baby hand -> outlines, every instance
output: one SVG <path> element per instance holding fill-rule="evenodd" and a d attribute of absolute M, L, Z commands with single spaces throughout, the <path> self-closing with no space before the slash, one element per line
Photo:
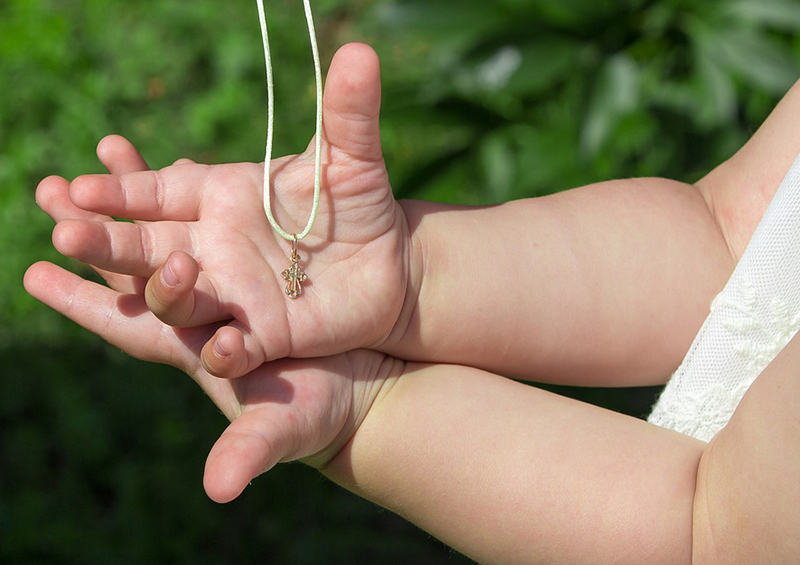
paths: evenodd
<path fill-rule="evenodd" d="M 199 268 L 195 279 L 182 282 L 193 290 L 178 306 L 151 293 L 149 305 L 161 320 L 175 327 L 196 327 L 222 320 L 232 320 L 211 343 L 226 343 L 226 335 L 238 335 L 247 354 L 245 362 L 219 376 L 237 376 L 248 373 L 266 361 L 287 357 L 322 356 L 364 347 L 375 349 L 403 331 L 397 328 L 403 312 L 413 310 L 412 299 L 407 301 L 411 246 L 405 215 L 392 194 L 381 153 L 379 134 L 380 79 L 377 56 L 366 45 L 343 46 L 331 64 L 324 101 L 323 189 L 317 221 L 311 233 L 301 243 L 302 266 L 308 276 L 301 299 L 288 299 L 281 274 L 289 265 L 289 243 L 274 234 L 264 215 L 262 204 L 263 166 L 258 164 L 201 165 L 183 160 L 158 172 L 146 171 L 127 174 L 82 176 L 72 182 L 68 192 L 74 205 L 88 212 L 143 221 L 136 223 L 68 218 L 58 223 L 52 237 L 60 252 L 110 272 L 150 278 L 175 250 L 196 258 Z M 286 231 L 301 231 L 310 211 L 314 169 L 313 148 L 305 153 L 273 161 L 273 212 Z M 164 290 L 174 285 L 182 274 L 180 259 L 172 259 L 158 274 Z"/>
<path fill-rule="evenodd" d="M 383 354 L 367 350 L 353 351 L 326 358 L 308 359 L 284 359 L 263 365 L 242 378 L 230 380 L 216 378 L 205 371 L 198 359 L 200 345 L 208 340 L 216 326 L 176 329 L 165 325 L 148 310 L 141 294 L 121 292 L 85 279 L 50 263 L 40 262 L 32 266 L 25 275 L 24 284 L 29 293 L 59 312 L 133 356 L 146 360 L 173 365 L 191 375 L 215 404 L 232 422 L 215 444 L 208 457 L 204 482 L 207 493 L 214 501 L 225 502 L 235 499 L 253 478 L 281 462 L 299 459 L 316 468 L 324 468 L 351 439 L 372 407 L 388 391 L 404 369 L 403 363 Z"/>
<path fill-rule="evenodd" d="M 330 357 L 304 360 L 285 359 L 266 364 L 240 379 L 219 382 L 217 392 L 235 398 L 239 414 L 217 440 L 208 457 L 205 470 L 204 485 L 209 497 L 218 502 L 227 502 L 236 498 L 253 479 L 280 462 L 300 460 L 318 469 L 324 468 L 349 442 L 376 401 L 386 394 L 403 370 L 403 362 L 370 350 L 358 350 Z"/>

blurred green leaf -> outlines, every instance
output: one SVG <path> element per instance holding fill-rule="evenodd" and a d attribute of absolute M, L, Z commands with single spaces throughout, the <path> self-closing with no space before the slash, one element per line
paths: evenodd
<path fill-rule="evenodd" d="M 550 23 L 569 28 L 576 28 L 596 23 L 598 19 L 606 18 L 622 10 L 644 3 L 640 0 L 626 0 L 622 1 L 612 0 L 596 0 L 592 1 L 580 0 L 535 0 L 535 4 Z"/>
<path fill-rule="evenodd" d="M 696 116 L 699 124 L 709 126 L 716 126 L 727 122 L 733 117 L 736 110 L 736 92 L 732 78 L 714 58 L 711 54 L 706 53 L 701 51 L 696 54 L 696 76 L 698 80 L 700 91 L 696 97 L 698 109 Z"/>
<path fill-rule="evenodd" d="M 578 41 L 556 36 L 552 36 L 534 40 L 522 46 L 519 50 L 521 56 L 519 65 L 515 73 L 511 77 L 506 87 L 508 92 L 520 96 L 538 94 L 561 81 L 567 80 L 576 67 L 577 61 L 584 46 Z"/>
<path fill-rule="evenodd" d="M 378 4 L 372 15 L 375 22 L 389 33 L 396 34 L 400 32 L 412 35 L 423 34 L 434 34 L 436 50 L 442 54 L 459 52 L 468 48 L 481 38 L 501 27 L 504 19 L 502 10 L 494 3 L 481 0 L 462 0 L 455 9 L 451 1 L 445 0 L 406 0 Z"/>
<path fill-rule="evenodd" d="M 783 94 L 795 82 L 800 72 L 800 64 L 765 35 L 749 29 L 726 28 L 724 29 L 708 29 L 705 40 L 709 50 L 714 50 L 721 63 L 755 86 L 763 88 L 776 94 Z"/>
<path fill-rule="evenodd" d="M 598 74 L 587 110 L 581 138 L 581 150 L 586 155 L 595 155 L 611 133 L 615 124 L 625 115 L 635 108 L 639 98 L 639 70 L 635 61 L 624 53 L 620 53 L 609 59 Z"/>
<path fill-rule="evenodd" d="M 642 15 L 642 30 L 645 35 L 650 36 L 662 36 L 670 27 L 674 20 L 676 11 L 674 5 L 664 2 L 660 2 L 652 5 L 649 9 L 644 11 Z"/>
<path fill-rule="evenodd" d="M 516 46 L 506 45 L 487 55 L 483 54 L 478 62 L 469 62 L 454 71 L 453 83 L 456 91 L 461 94 L 468 95 L 490 93 L 506 93 L 509 82 L 518 71 L 522 62 L 522 55 Z"/>
<path fill-rule="evenodd" d="M 495 202 L 504 202 L 511 198 L 516 167 L 514 148 L 505 132 L 497 132 L 482 142 L 479 153 L 484 174 L 485 184 Z"/>
<path fill-rule="evenodd" d="M 800 29 L 800 4 L 795 0 L 733 0 L 722 5 L 723 13 L 736 18 L 756 24 L 762 24 L 777 28 L 792 31 Z"/>
<path fill-rule="evenodd" d="M 415 30 L 442 32 L 458 29 L 477 34 L 492 28 L 503 21 L 502 12 L 495 3 L 478 0 L 464 0 L 454 9 L 453 3 L 446 0 L 407 0 L 378 4 L 376 14 L 384 25 Z"/>

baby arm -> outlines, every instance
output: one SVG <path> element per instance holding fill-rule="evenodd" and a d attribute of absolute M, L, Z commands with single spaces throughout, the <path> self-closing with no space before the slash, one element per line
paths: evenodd
<path fill-rule="evenodd" d="M 797 405 L 800 398 L 800 338 L 796 335 L 749 388 L 727 426 L 713 439 L 704 453 L 699 467 L 694 526 L 694 547 L 695 565 L 741 565 L 755 563 L 800 563 L 800 546 L 797 541 L 800 533 L 800 412 Z"/>
<path fill-rule="evenodd" d="M 465 364 L 512 376 L 552 382 L 601 386 L 661 383 L 681 359 L 707 312 L 708 306 L 729 275 L 733 262 L 699 192 L 691 186 L 658 178 L 612 181 L 547 197 L 513 202 L 493 207 L 469 208 L 422 202 L 400 202 L 411 235 L 403 306 L 386 337 L 375 344 L 359 343 L 404 359 Z M 167 285 L 160 269 L 148 285 L 148 304 L 164 321 L 181 326 L 202 301 L 203 292 L 189 292 L 202 272 L 184 253 L 172 254 L 167 266 L 173 284 Z M 252 354 L 247 332 L 228 327 L 221 329 L 203 353 L 206 366 L 214 375 L 229 376 L 244 374 L 264 358 Z M 351 300 L 350 292 L 359 292 L 359 273 L 337 286 L 338 300 Z M 314 310 L 314 304 L 279 297 L 292 311 Z M 336 321 L 321 320 L 321 331 Z M 234 277 L 225 277 L 233 285 L 240 284 Z"/>
<path fill-rule="evenodd" d="M 470 368 L 412 364 L 372 408 L 346 449 L 321 470 L 329 477 L 357 493 L 400 514 L 481 563 L 573 563 L 690 564 L 691 551 L 692 506 L 697 465 L 705 443 L 629 418 Z"/>
<path fill-rule="evenodd" d="M 373 351 L 359 351 L 323 359 L 287 359 L 271 363 L 237 380 L 216 379 L 204 372 L 197 358 L 197 347 L 213 328 L 194 328 L 177 332 L 159 322 L 146 308 L 140 295 L 122 294 L 45 263 L 30 269 L 25 282 L 30 293 L 132 355 L 176 365 L 190 373 L 232 422 L 209 453 L 204 482 L 210 496 L 221 503 L 234 499 L 252 479 L 278 462 L 300 458 L 348 488 L 403 515 L 465 553 L 485 563 L 578 562 L 682 563 L 689 558 L 694 471 L 704 444 L 630 418 L 559 397 L 473 368 L 406 364 Z"/>
<path fill-rule="evenodd" d="M 426 203 L 393 201 L 381 155 L 378 125 L 380 90 L 377 59 L 367 47 L 348 45 L 332 62 L 326 93 L 324 192 L 317 226 L 301 248 L 310 282 L 301 300 L 288 302 L 279 273 L 288 266 L 286 242 L 276 240 L 261 212 L 260 165 L 248 164 L 209 167 L 186 162 L 160 171 L 75 179 L 68 192 L 74 203 L 89 211 L 155 222 L 132 224 L 54 214 L 59 222 L 53 240 L 63 253 L 115 272 L 150 277 L 175 249 L 196 257 L 201 266 L 194 303 L 177 317 L 151 301 L 151 306 L 168 323 L 185 328 L 231 318 L 229 329 L 239 333 L 248 355 L 241 374 L 265 361 L 286 356 L 307 357 L 366 347 L 417 361 L 456 362 L 524 378 L 575 384 L 626 385 L 662 382 L 677 364 L 705 316 L 711 299 L 727 279 L 735 259 L 729 252 L 732 229 L 723 238 L 707 203 L 721 201 L 708 186 L 724 185 L 717 173 L 699 187 L 658 179 L 616 180 L 543 198 L 472 209 Z M 303 223 L 313 167 L 307 154 L 283 159 L 274 164 L 277 213 L 284 224 Z M 50 178 L 39 189 L 52 200 L 63 187 Z"/>
<path fill-rule="evenodd" d="M 454 366 L 407 365 L 405 372 L 374 406 L 343 452 L 322 469 L 326 475 L 350 489 L 402 515 L 464 553 L 485 564 L 578 563 L 732 565 L 759 563 L 797 563 L 800 558 L 800 482 L 800 414 L 796 408 L 800 397 L 800 335 L 787 346 L 752 385 L 728 425 L 708 444 L 611 412 L 557 396 L 474 369 Z"/>
<path fill-rule="evenodd" d="M 694 185 L 654 178 L 610 181 L 545 197 L 480 209 L 469 209 L 429 203 L 403 203 L 420 267 L 410 273 L 424 273 L 408 286 L 419 294 L 412 312 L 407 308 L 402 337 L 386 350 L 402 358 L 465 364 L 516 377 L 553 382 L 617 386 L 660 383 L 679 364 L 709 310 L 711 299 L 722 289 L 790 165 L 800 151 L 800 135 L 796 126 L 800 111 L 800 82 L 796 83 L 744 147 Z M 427 357 L 415 356 L 418 351 L 429 352 Z"/>
<path fill-rule="evenodd" d="M 175 331 L 152 316 L 140 295 L 115 291 L 48 264 L 39 263 L 26 273 L 25 288 L 34 296 L 134 356 L 175 365 L 191 374 L 232 422 L 212 450 L 206 467 L 205 488 L 216 501 L 233 500 L 252 479 L 279 461 L 301 458 L 344 486 L 403 515 L 465 553 L 487 563 L 548 562 L 687 563 L 691 554 L 695 565 L 797 561 L 798 451 L 796 404 L 800 340 L 794 339 L 753 385 L 728 426 L 709 445 L 633 419 L 534 389 L 472 368 L 406 364 L 375 352 L 361 351 L 326 359 L 278 361 L 237 380 L 214 379 L 203 370 L 197 352 L 214 330 L 208 326 Z"/>
<path fill-rule="evenodd" d="M 404 320 L 406 331 L 385 350 L 402 358 L 425 361 L 456 362 L 512 376 L 550 382 L 600 386 L 640 385 L 662 383 L 684 355 L 708 311 L 711 300 L 729 276 L 733 263 L 699 192 L 692 186 L 663 179 L 630 179 L 606 182 L 539 198 L 474 209 L 419 202 L 404 203 L 420 268 L 420 278 L 409 285 L 420 293 L 414 309 Z"/>

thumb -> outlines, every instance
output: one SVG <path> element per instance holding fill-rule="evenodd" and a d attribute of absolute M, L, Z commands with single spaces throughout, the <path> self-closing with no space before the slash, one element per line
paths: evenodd
<path fill-rule="evenodd" d="M 296 419 L 286 405 L 273 404 L 270 408 L 245 412 L 238 416 L 221 435 L 211 450 L 207 459 L 204 477 L 204 487 L 209 497 L 216 502 L 225 503 L 234 500 L 255 477 L 267 471 L 289 454 L 295 442 L 293 423 Z"/>
<path fill-rule="evenodd" d="M 327 76 L 323 104 L 323 135 L 328 144 L 341 150 L 353 158 L 361 160 L 377 160 L 381 158 L 379 119 L 381 98 L 380 67 L 378 56 L 372 48 L 364 44 L 352 43 L 344 46 L 338 50 L 333 59 Z"/>

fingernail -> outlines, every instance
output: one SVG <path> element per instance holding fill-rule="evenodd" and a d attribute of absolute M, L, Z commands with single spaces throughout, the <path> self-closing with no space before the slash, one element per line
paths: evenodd
<path fill-rule="evenodd" d="M 229 356 L 230 354 L 221 344 L 219 338 L 213 342 L 212 349 L 214 354 L 223 359 Z"/>
<path fill-rule="evenodd" d="M 177 286 L 179 282 L 177 277 L 167 262 L 162 270 L 161 277 L 163 284 L 168 287 L 173 288 Z"/>

